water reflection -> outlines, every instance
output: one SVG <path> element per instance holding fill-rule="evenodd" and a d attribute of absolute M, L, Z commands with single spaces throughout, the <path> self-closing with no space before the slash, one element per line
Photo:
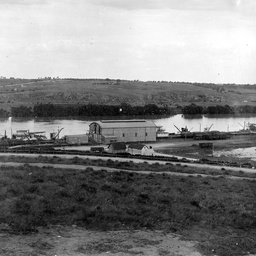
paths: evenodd
<path fill-rule="evenodd" d="M 248 158 L 255 161 L 256 159 L 256 147 L 251 147 L 247 148 L 241 148 L 230 150 L 215 151 L 214 154 L 215 157 L 219 157 L 223 156 L 228 157 L 247 158 Z"/>
<path fill-rule="evenodd" d="M 198 131 L 202 131 L 206 128 L 212 126 L 210 130 L 229 131 L 237 131 L 243 128 L 239 125 L 245 122 L 256 123 L 256 116 L 241 116 L 237 117 L 229 116 L 214 116 L 209 117 L 205 116 L 192 116 L 193 118 L 186 116 L 178 115 L 168 117 L 155 119 L 149 118 L 145 118 L 143 119 L 151 120 L 158 126 L 162 126 L 165 130 L 171 133 L 178 133 L 176 126 L 180 129 L 183 127 L 186 127 L 193 132 Z M 34 119 L 15 118 L 11 118 L 7 119 L 0 119 L 0 132 L 2 135 L 6 129 L 7 137 L 18 130 L 26 130 L 28 129 L 32 132 L 41 131 L 45 131 L 48 138 L 49 138 L 49 133 L 58 131 L 58 129 L 64 128 L 60 135 L 61 136 L 72 134 L 82 134 L 87 133 L 89 129 L 89 125 L 92 119 L 60 119 L 38 118 Z M 103 119 L 99 117 L 97 120 Z M 114 120 L 114 117 L 109 118 Z"/>

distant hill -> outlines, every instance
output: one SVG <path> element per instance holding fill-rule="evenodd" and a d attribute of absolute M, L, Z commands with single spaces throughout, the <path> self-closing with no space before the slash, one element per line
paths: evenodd
<path fill-rule="evenodd" d="M 153 103 L 159 106 L 168 105 L 168 106 L 187 105 L 194 103 L 205 106 L 218 104 L 219 105 L 225 104 L 232 105 L 256 105 L 256 85 L 239 85 L 229 84 L 221 85 L 178 82 L 152 81 L 145 82 L 137 81 L 102 79 L 10 79 L 0 79 L 0 108 L 9 109 L 13 106 L 25 105 L 30 106 L 40 103 L 73 104 L 105 104 L 118 105 L 124 102 L 133 105 L 143 105 Z"/>

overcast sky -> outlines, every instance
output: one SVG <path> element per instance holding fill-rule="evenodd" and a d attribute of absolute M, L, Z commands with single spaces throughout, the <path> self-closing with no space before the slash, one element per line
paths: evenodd
<path fill-rule="evenodd" d="M 50 76 L 86 78 L 110 78 L 150 80 L 226 83 L 247 83 L 256 84 L 256 0 L 250 0 L 0 0 L 0 30 L 1 34 L 0 45 L 0 75 L 10 77 L 32 78 Z"/>

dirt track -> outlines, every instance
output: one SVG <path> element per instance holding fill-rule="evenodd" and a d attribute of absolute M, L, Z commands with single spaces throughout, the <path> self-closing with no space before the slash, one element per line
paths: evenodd
<path fill-rule="evenodd" d="M 136 163 L 144 163 L 145 161 L 146 160 L 140 159 L 134 159 L 118 157 L 113 158 L 104 156 L 90 156 L 88 155 L 84 156 L 80 155 L 79 158 L 84 159 L 92 159 L 96 160 L 98 159 L 102 159 L 107 161 L 109 159 L 117 161 L 125 162 L 129 162 L 132 161 Z M 72 159 L 78 155 L 57 155 L 37 154 L 21 154 L 11 153 L 13 154 L 5 153 L 0 153 L 0 156 L 22 156 L 30 158 L 38 158 L 39 156 L 52 157 L 56 157 L 66 159 Z M 178 165 L 184 165 L 203 169 L 220 170 L 224 167 L 223 166 L 194 163 L 183 163 L 179 162 Z M 248 168 L 233 167 L 229 166 L 224 166 L 226 170 L 238 171 L 236 172 L 242 171 L 246 173 L 256 173 L 256 169 Z M 162 164 L 170 163 L 169 161 L 147 160 L 146 161 L 149 164 L 153 164 L 157 163 Z M 50 164 L 47 164 L 39 163 L 39 165 L 44 166 L 50 166 Z M 16 163 L 16 162 L 13 164 L 21 165 L 24 163 Z M 85 169 L 85 166 L 80 167 Z M 173 162 L 173 164 L 177 164 L 178 163 Z M 60 167 L 63 164 L 59 164 Z"/>
<path fill-rule="evenodd" d="M 224 175 L 212 175 L 199 173 L 169 172 L 164 172 L 140 171 L 112 168 L 108 167 L 94 166 L 90 166 L 71 164 L 60 164 L 40 163 L 25 163 L 31 166 L 34 166 L 42 168 L 44 167 L 57 168 L 64 169 L 85 170 L 88 168 L 91 168 L 96 171 L 103 170 L 110 172 L 120 171 L 127 172 L 134 172 L 142 174 L 162 174 L 184 176 L 193 176 L 195 177 L 199 175 L 202 177 L 221 177 Z M 210 169 L 221 170 L 222 167 L 220 166 L 205 165 L 199 164 L 192 164 L 186 163 L 185 165 L 198 168 L 205 169 L 203 170 Z M 3 166 L 7 166 L 16 167 L 24 166 L 24 163 L 11 162 L 7 162 L 1 163 L 0 161 L 0 169 L 2 165 Z M 234 179 L 246 179 L 255 180 L 256 178 L 242 177 L 240 177 L 229 175 L 224 177 Z M 256 169 L 242 168 L 243 172 L 248 173 L 256 173 Z M 241 171 L 241 168 L 233 167 L 229 167 L 231 168 L 226 168 L 226 170 Z M 157 163 L 164 164 L 166 163 L 160 162 Z"/>
<path fill-rule="evenodd" d="M 178 235 L 156 231 L 143 230 L 127 231 L 112 231 L 104 232 L 92 231 L 81 228 L 75 226 L 71 227 L 53 226 L 47 229 L 41 228 L 38 233 L 29 235 L 11 235 L 7 233 L 0 233 L 0 255 L 9 256 L 39 256 L 43 255 L 50 256 L 80 256 L 84 255 L 101 256 L 129 256 L 133 255 L 144 256 L 166 256 L 170 255 L 177 256 L 202 256 L 196 249 L 196 242 L 192 241 L 182 241 Z"/>

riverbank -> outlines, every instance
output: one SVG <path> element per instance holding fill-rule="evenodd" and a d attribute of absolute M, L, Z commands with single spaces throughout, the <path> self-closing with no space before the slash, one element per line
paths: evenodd
<path fill-rule="evenodd" d="M 239 161 L 240 163 L 251 162 L 256 163 L 256 160 L 253 160 L 246 156 L 240 156 L 229 154 L 225 154 L 225 152 L 229 152 L 236 149 L 241 148 L 243 149 L 252 147 L 256 147 L 256 134 L 249 134 L 247 135 L 235 135 L 228 139 L 224 140 L 215 140 L 211 141 L 207 140 L 202 140 L 198 141 L 191 138 L 183 139 L 177 139 L 177 138 L 161 140 L 153 144 L 152 145 L 155 151 L 161 153 L 179 156 L 180 157 L 201 159 L 206 158 L 210 160 L 214 160 L 227 161 L 231 162 L 234 161 Z M 199 143 L 212 143 L 212 147 L 208 148 L 201 148 Z M 220 155 L 215 152 L 224 152 Z"/>

